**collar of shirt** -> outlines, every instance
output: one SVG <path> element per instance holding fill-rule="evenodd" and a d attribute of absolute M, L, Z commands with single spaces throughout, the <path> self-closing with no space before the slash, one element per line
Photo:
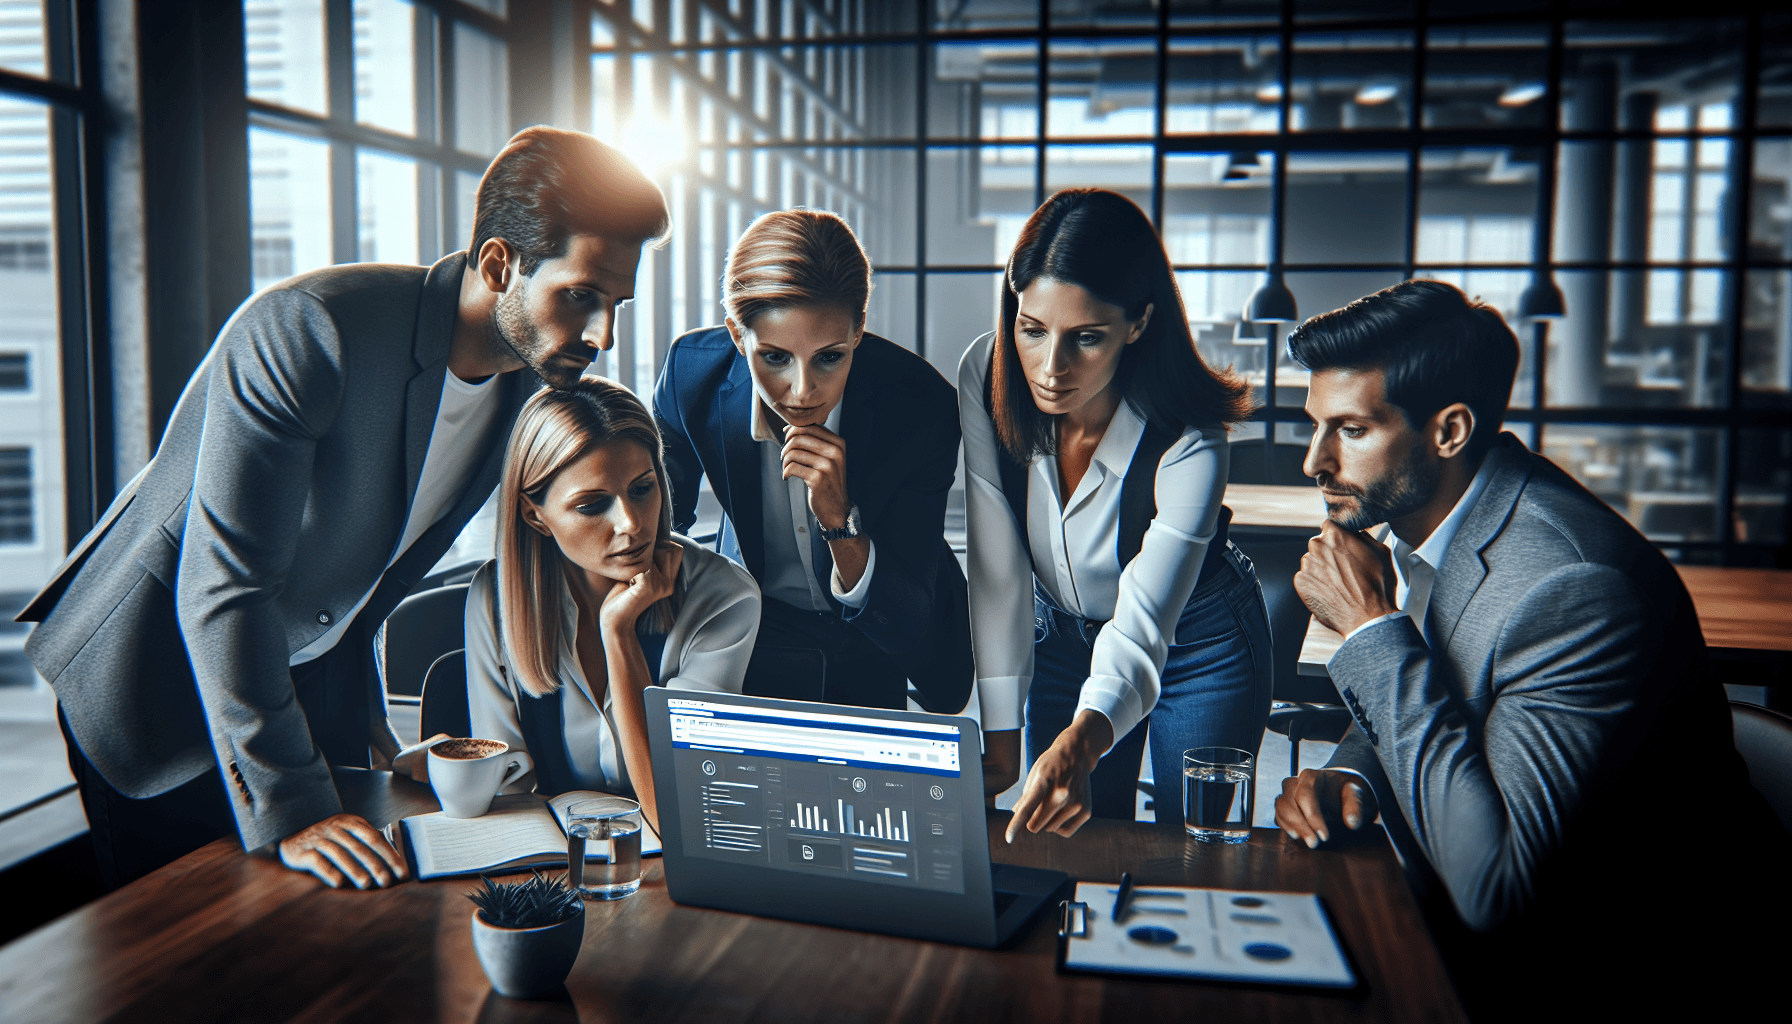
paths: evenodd
<path fill-rule="evenodd" d="M 1403 590 L 1409 588 L 1410 559 L 1415 558 L 1421 561 L 1434 572 L 1441 568 L 1451 542 L 1486 487 L 1491 476 L 1490 465 L 1492 460 L 1485 458 L 1468 487 L 1447 516 L 1417 548 L 1409 547 L 1405 541 L 1396 537 L 1393 551 L 1395 567 Z M 1404 607 L 1404 600 L 1398 602 Z"/>
<path fill-rule="evenodd" d="M 1127 472 L 1147 423 L 1128 399 L 1123 397 L 1091 458 L 1091 466 L 1101 466 L 1101 475 L 1086 473 L 1063 510 L 1066 514 L 1095 492 L 1105 477 L 1121 478 Z M 1052 461 L 1046 473 L 1053 495 L 1057 494 L 1056 462 Z M 1035 455 L 1036 461 L 1045 459 L 1045 455 Z"/>
<path fill-rule="evenodd" d="M 781 431 L 775 431 L 767 421 L 765 404 L 755 389 L 750 406 L 750 435 L 755 442 L 774 441 L 782 444 Z M 824 426 L 833 433 L 839 434 L 844 398 L 837 403 L 825 421 Z"/>

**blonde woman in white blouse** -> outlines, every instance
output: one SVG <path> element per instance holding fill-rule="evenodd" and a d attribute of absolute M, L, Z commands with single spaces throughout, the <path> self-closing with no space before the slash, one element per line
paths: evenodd
<path fill-rule="evenodd" d="M 473 735 L 505 741 L 528 752 L 535 767 L 515 785 L 547 794 L 584 788 L 636 796 L 655 831 L 658 827 L 641 692 L 648 685 L 739 693 L 758 627 L 761 595 L 753 579 L 734 562 L 670 531 L 671 500 L 656 423 L 633 392 L 611 381 L 587 377 L 568 389 L 538 391 L 523 408 L 511 436 L 499 492 L 498 557 L 480 568 L 470 587 L 466 615 L 468 688 Z"/>
<path fill-rule="evenodd" d="M 1262 593 L 1250 562 L 1226 540 L 1227 425 L 1249 415 L 1248 387 L 1230 372 L 1211 371 L 1196 352 L 1167 257 L 1148 219 L 1132 201 L 1105 189 L 1072 189 L 1055 194 L 1026 223 L 1007 268 L 998 330 L 975 341 L 961 361 L 958 386 L 967 475 L 968 571 L 975 662 L 986 740 L 986 789 L 997 793 L 1018 777 L 1022 712 L 1034 763 L 1008 829 L 1072 834 L 1091 816 L 1131 818 L 1148 725 L 1160 817 L 1179 803 L 1183 749 L 1217 744 L 1256 751 L 1267 717 L 1271 694 L 1269 629 Z"/>

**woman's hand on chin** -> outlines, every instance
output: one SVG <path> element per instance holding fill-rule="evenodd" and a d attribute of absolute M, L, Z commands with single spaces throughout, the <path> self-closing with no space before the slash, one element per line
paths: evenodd
<path fill-rule="evenodd" d="M 625 581 L 614 581 L 599 611 L 599 620 L 606 637 L 632 635 L 640 615 L 655 604 L 671 595 L 682 564 L 683 548 L 674 541 L 660 541 L 655 548 L 652 567 Z"/>

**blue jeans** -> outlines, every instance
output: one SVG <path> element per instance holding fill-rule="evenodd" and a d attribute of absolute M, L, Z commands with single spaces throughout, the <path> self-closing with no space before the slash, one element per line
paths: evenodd
<path fill-rule="evenodd" d="M 1257 752 L 1268 717 L 1272 690 L 1270 629 L 1261 588 L 1249 558 L 1228 544 L 1225 567 L 1199 584 L 1181 613 L 1161 677 L 1161 694 L 1147 721 L 1139 723 L 1102 758 L 1091 776 L 1092 812 L 1096 817 L 1134 819 L 1137 785 L 1148 724 L 1159 821 L 1179 821 L 1183 750 L 1216 744 Z M 1083 683 L 1089 675 L 1093 642 L 1103 623 L 1079 619 L 1052 606 L 1036 593 L 1035 668 L 1026 704 L 1026 738 L 1031 757 L 1042 753 L 1072 721 Z"/>

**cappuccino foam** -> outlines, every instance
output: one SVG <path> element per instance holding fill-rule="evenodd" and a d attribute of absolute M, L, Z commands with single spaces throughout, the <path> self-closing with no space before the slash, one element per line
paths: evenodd
<path fill-rule="evenodd" d="M 458 738 L 444 741 L 430 748 L 432 753 L 440 757 L 455 760 L 471 760 L 483 758 L 504 751 L 507 745 L 499 741 L 473 738 Z"/>

